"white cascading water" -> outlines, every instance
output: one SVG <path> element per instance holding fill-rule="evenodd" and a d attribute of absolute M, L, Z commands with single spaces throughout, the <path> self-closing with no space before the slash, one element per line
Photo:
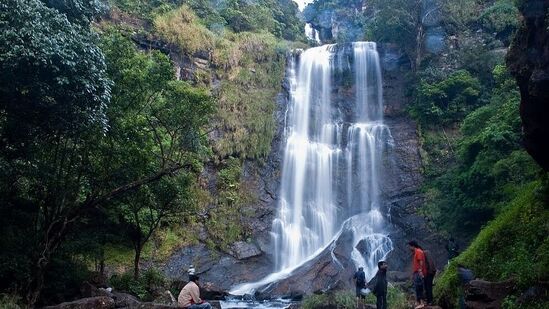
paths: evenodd
<path fill-rule="evenodd" d="M 378 261 L 385 258 L 392 249 L 392 241 L 386 236 L 384 216 L 381 211 L 380 182 L 383 172 L 382 165 L 386 150 L 392 145 L 392 137 L 388 128 L 383 123 L 382 82 L 379 58 L 375 42 L 356 42 L 351 45 L 352 52 L 336 45 L 326 45 L 305 50 L 298 56 L 292 58 L 288 72 L 290 83 L 290 103 L 287 110 L 285 131 L 286 139 L 278 215 L 273 222 L 272 234 L 275 248 L 275 272 L 263 280 L 234 287 L 232 294 L 248 293 L 269 283 L 286 278 L 296 269 L 332 245 L 343 231 L 351 231 L 353 235 L 353 250 L 350 257 L 357 267 L 364 266 L 367 277 L 372 277 L 375 273 Z M 351 73 L 355 90 L 354 101 L 340 103 L 333 100 L 335 78 L 345 71 Z M 348 112 L 342 111 L 342 104 L 347 106 Z"/>

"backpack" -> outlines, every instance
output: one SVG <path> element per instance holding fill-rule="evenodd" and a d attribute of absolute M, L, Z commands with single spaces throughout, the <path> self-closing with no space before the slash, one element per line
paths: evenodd
<path fill-rule="evenodd" d="M 428 275 L 435 275 L 437 270 L 433 260 L 431 259 L 430 252 L 426 250 L 424 250 L 425 263 L 425 267 Z"/>
<path fill-rule="evenodd" d="M 360 287 L 364 287 L 365 283 L 365 273 L 360 271 L 359 271 L 355 273 L 356 283 L 356 285 Z"/>

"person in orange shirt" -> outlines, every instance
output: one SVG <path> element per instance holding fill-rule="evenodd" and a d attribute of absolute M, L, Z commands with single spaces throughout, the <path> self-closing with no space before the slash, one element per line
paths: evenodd
<path fill-rule="evenodd" d="M 198 283 L 199 278 L 197 275 L 191 274 L 189 276 L 189 281 L 181 291 L 178 297 L 178 307 L 186 308 L 191 309 L 211 309 L 211 305 L 208 303 L 200 299 L 200 295 Z"/>
<path fill-rule="evenodd" d="M 412 253 L 412 280 L 414 285 L 416 297 L 416 308 L 422 308 L 425 306 L 424 289 L 424 279 L 427 274 L 427 270 L 426 265 L 424 252 L 417 242 L 418 241 L 412 241 L 408 242 L 409 247 Z"/>

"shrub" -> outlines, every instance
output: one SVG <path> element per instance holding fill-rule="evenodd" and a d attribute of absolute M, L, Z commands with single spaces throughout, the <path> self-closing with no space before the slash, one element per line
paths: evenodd
<path fill-rule="evenodd" d="M 485 9 L 482 13 L 479 19 L 481 23 L 488 31 L 493 32 L 500 34 L 509 34 L 513 31 L 518 27 L 518 20 L 519 12 L 517 8 L 511 0 L 499 0 L 491 6 Z"/>
<path fill-rule="evenodd" d="M 301 305 L 303 309 L 326 308 L 356 308 L 356 299 L 354 291 L 336 291 L 338 292 L 323 294 L 313 294 L 305 297 Z M 405 309 L 409 308 L 405 293 L 400 288 L 389 285 L 388 290 L 387 301 L 389 309 Z M 366 296 L 365 303 L 370 304 L 376 304 L 376 297 L 371 293 Z"/>
<path fill-rule="evenodd" d="M 114 275 L 110 278 L 109 282 L 115 289 L 127 292 L 136 296 L 145 301 L 151 301 L 155 298 L 158 288 L 164 288 L 167 284 L 167 280 L 163 274 L 158 270 L 154 268 L 149 268 L 141 273 L 140 276 L 137 280 L 134 278 L 133 271 L 126 272 L 119 275 Z"/>
<path fill-rule="evenodd" d="M 460 288 L 459 280 L 457 274 L 457 263 L 472 269 L 477 277 L 493 281 L 512 279 L 517 283 L 518 292 L 538 282 L 547 281 L 549 272 L 549 239 L 545 236 L 549 234 L 549 211 L 546 206 L 548 202 L 549 192 L 547 184 L 547 175 L 544 181 L 534 181 L 524 188 L 510 204 L 504 212 L 486 226 L 467 249 L 451 263 L 438 280 L 435 286 L 435 295 L 440 304 L 452 305 L 456 304 Z"/>
<path fill-rule="evenodd" d="M 467 70 L 461 70 L 453 73 L 445 79 L 441 81 L 432 83 L 424 82 L 420 83 L 416 101 L 410 110 L 412 116 L 419 120 L 425 126 L 448 125 L 460 120 L 470 111 L 477 106 L 480 95 L 481 86 L 479 80 L 471 75 Z"/>
<path fill-rule="evenodd" d="M 20 309 L 21 307 L 19 304 L 21 301 L 20 297 L 16 295 L 8 294 L 0 294 L 0 308 L 5 309 Z"/>
<path fill-rule="evenodd" d="M 216 126 L 221 135 L 215 143 L 213 148 L 218 158 L 223 158 L 231 155 L 242 158 L 264 158 L 270 151 L 271 142 L 274 136 L 275 124 L 273 115 L 276 107 L 276 97 L 280 90 L 280 85 L 284 75 L 285 53 L 285 47 L 277 43 L 276 38 L 269 33 L 247 33 L 227 34 L 224 40 L 219 41 L 213 55 L 213 61 L 219 68 L 218 74 L 223 77 L 217 94 L 218 100 L 218 110 Z"/>
<path fill-rule="evenodd" d="M 189 6 L 183 5 L 183 6 L 164 14 L 155 17 L 153 22 L 156 32 L 167 41 L 176 45 L 185 53 L 190 55 L 198 51 L 208 51 L 214 48 L 214 35 L 204 26 L 200 23 L 198 18 Z"/>

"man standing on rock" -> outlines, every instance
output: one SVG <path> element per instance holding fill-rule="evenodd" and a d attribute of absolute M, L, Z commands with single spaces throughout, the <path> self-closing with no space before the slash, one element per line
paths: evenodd
<path fill-rule="evenodd" d="M 178 297 L 178 306 L 183 308 L 194 309 L 210 309 L 212 308 L 210 304 L 200 299 L 200 293 L 198 283 L 199 277 L 193 274 L 189 276 L 189 283 L 187 283 L 181 291 Z"/>
<path fill-rule="evenodd" d="M 424 279 L 427 274 L 427 271 L 424 252 L 417 242 L 413 240 L 408 243 L 410 249 L 412 253 L 412 280 L 414 285 L 416 297 L 416 309 L 425 307 L 424 288 Z"/>
<path fill-rule="evenodd" d="M 361 292 L 362 289 L 366 288 L 366 281 L 365 274 L 363 270 L 363 267 L 359 267 L 357 272 L 354 274 L 353 278 L 355 282 L 356 292 L 357 304 L 357 308 L 359 308 L 360 300 L 361 298 L 364 302 L 365 296 Z"/>
<path fill-rule="evenodd" d="M 376 309 L 387 309 L 387 285 L 388 287 L 387 274 L 388 264 L 384 261 L 378 261 L 378 270 L 376 274 L 367 285 L 368 287 L 376 297 Z"/>

